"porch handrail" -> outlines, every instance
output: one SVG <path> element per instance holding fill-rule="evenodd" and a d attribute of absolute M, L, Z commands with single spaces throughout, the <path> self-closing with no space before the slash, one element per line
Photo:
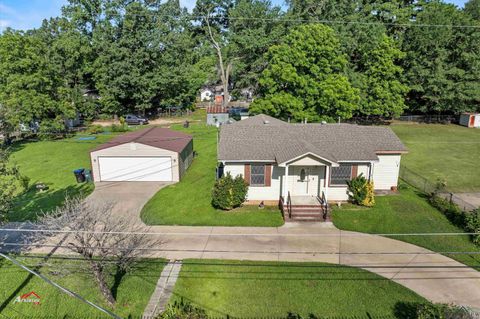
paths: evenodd
<path fill-rule="evenodd" d="M 291 219 L 292 205 L 291 197 L 290 192 L 291 191 L 288 191 L 287 204 L 287 209 L 290 220 Z"/>
<path fill-rule="evenodd" d="M 322 204 L 323 209 L 324 207 L 323 213 L 323 217 L 325 221 L 326 219 L 328 214 L 329 208 L 328 202 L 325 195 L 324 191 L 322 191 L 322 199 L 321 197 Z"/>

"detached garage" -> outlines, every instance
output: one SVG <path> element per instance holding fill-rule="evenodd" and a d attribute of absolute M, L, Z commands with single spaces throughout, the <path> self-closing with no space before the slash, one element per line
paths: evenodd
<path fill-rule="evenodd" d="M 193 141 L 192 136 L 165 128 L 154 127 L 121 135 L 98 147 L 90 152 L 93 177 L 96 182 L 123 181 L 157 181 L 174 182 L 179 181 L 193 160 Z"/>

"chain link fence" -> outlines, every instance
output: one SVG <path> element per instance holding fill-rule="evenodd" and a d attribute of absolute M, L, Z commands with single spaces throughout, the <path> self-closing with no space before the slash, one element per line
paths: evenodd
<path fill-rule="evenodd" d="M 411 170 L 404 166 L 401 166 L 400 173 L 400 177 L 402 180 L 426 194 L 431 194 L 435 192 L 437 193 L 437 196 L 444 198 L 455 204 L 465 212 L 470 212 L 478 208 L 467 202 L 458 196 L 448 190 L 439 188 L 437 183 L 433 182 L 429 180 L 423 176 Z"/>

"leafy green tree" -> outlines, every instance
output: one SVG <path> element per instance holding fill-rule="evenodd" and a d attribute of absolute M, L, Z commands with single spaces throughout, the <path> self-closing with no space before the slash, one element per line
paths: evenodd
<path fill-rule="evenodd" d="M 478 21 L 480 20 L 480 0 L 470 0 L 465 3 L 465 12 L 468 14 L 474 19 Z"/>
<path fill-rule="evenodd" d="M 406 77 L 410 87 L 408 98 L 411 110 L 426 112 L 449 112 L 458 113 L 464 111 L 479 109 L 480 93 L 480 72 L 478 72 L 480 63 L 480 32 L 475 28 L 451 27 L 412 27 L 406 31 L 402 49 L 407 53 L 404 63 Z M 472 19 L 452 5 L 434 1 L 424 4 L 422 10 L 417 14 L 415 23 L 426 25 L 454 26 L 469 25 L 473 23 Z"/>
<path fill-rule="evenodd" d="M 360 62 L 361 68 L 363 69 L 359 76 L 361 77 L 361 99 L 359 112 L 364 115 L 395 116 L 400 116 L 405 108 L 405 96 L 409 87 L 402 83 L 403 69 L 397 62 L 406 55 L 397 48 L 393 40 L 387 36 L 383 34 L 377 46 L 370 50 L 365 52 Z"/>
<path fill-rule="evenodd" d="M 28 187 L 28 179 L 20 175 L 16 166 L 9 162 L 9 153 L 7 150 L 0 148 L 0 225 L 6 221 L 8 213 L 12 207 L 15 196 L 16 196 L 25 191 Z"/>
<path fill-rule="evenodd" d="M 18 129 L 19 124 L 23 123 L 27 125 L 36 120 L 60 118 L 60 122 L 74 114 L 72 107 L 61 98 L 61 74 L 57 72 L 52 62 L 48 60 L 49 52 L 48 45 L 40 37 L 33 33 L 27 33 L 19 31 L 7 30 L 0 37 L 0 104 L 2 108 L 2 119 L 6 124 L 1 126 L 6 129 L 4 133 L 8 136 L 12 131 Z"/>
<path fill-rule="evenodd" d="M 330 28 L 321 24 L 310 24 L 294 28 L 281 44 L 272 46 L 267 53 L 268 66 L 263 72 L 259 81 L 264 98 L 256 100 L 251 107 L 251 113 L 267 113 L 277 117 L 284 118 L 290 117 L 298 121 L 305 119 L 311 121 L 345 119 L 350 118 L 356 109 L 359 98 L 359 92 L 351 86 L 350 82 L 345 73 L 347 62 L 346 56 L 341 52 L 340 43 L 334 31 Z"/>

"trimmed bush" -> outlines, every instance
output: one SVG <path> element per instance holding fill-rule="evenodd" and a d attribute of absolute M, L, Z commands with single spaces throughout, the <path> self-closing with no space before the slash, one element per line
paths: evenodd
<path fill-rule="evenodd" d="M 237 207 L 241 206 L 246 199 L 247 194 L 248 190 L 248 184 L 246 183 L 241 175 L 239 175 L 234 178 L 228 172 L 226 175 L 216 181 L 212 193 L 212 205 L 216 208 L 226 210 L 230 210 Z"/>
<path fill-rule="evenodd" d="M 360 175 L 347 182 L 350 200 L 355 204 L 370 207 L 375 204 L 374 197 L 374 187 L 373 183 L 368 181 L 361 173 Z"/>

